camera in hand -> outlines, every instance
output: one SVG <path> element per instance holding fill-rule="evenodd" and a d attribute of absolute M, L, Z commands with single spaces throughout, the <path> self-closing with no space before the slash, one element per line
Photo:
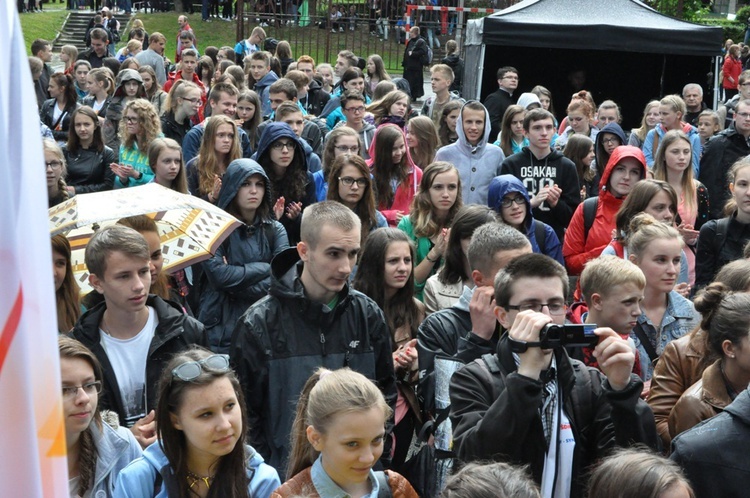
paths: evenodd
<path fill-rule="evenodd" d="M 562 325 L 552 324 L 547 324 L 540 332 L 540 336 L 539 347 L 543 349 L 551 349 L 563 347 L 594 347 L 598 341 L 598 337 L 593 332 L 598 326 L 594 324 L 566 324 Z"/>

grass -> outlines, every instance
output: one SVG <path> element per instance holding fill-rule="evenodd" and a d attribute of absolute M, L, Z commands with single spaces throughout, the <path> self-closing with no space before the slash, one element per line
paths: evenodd
<path fill-rule="evenodd" d="M 63 10 L 56 10 L 52 11 L 47 11 L 40 13 L 31 13 L 19 14 L 20 20 L 28 55 L 31 55 L 31 43 L 36 39 L 40 38 L 53 41 L 62 27 L 67 16 L 67 12 Z"/>

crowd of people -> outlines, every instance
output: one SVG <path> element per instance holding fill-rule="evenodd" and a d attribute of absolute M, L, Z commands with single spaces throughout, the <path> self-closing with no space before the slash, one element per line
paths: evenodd
<path fill-rule="evenodd" d="M 562 113 L 556 115 L 551 93 L 540 84 L 519 95 L 523 75 L 510 65 L 497 70 L 498 89 L 481 101 L 462 99 L 455 57 L 429 66 L 432 95 L 422 98 L 427 43 L 416 26 L 404 51 L 404 77 L 389 75 L 379 54 L 362 57 L 343 49 L 332 64 L 293 54 L 289 43 L 280 40 L 274 54 L 264 50 L 265 30 L 260 26 L 234 47 L 200 47 L 185 15 L 178 17 L 174 63 L 163 53 L 167 36 L 133 23 L 118 60 L 110 30 L 92 25 L 89 49 L 79 54 L 66 48 L 65 70 L 51 73 L 49 41 L 35 40 L 29 62 L 37 92 L 50 208 L 78 195 L 155 183 L 216 205 L 241 222 L 210 259 L 169 275 L 165 270 L 158 228 L 149 216 L 132 216 L 95 232 L 84 251 L 92 292 L 82 299 L 71 266 L 71 243 L 61 234 L 52 240 L 71 496 L 157 497 L 485 497 L 744 496 L 749 469 L 740 452 L 750 433 L 747 411 L 750 377 L 750 261 L 750 70 L 724 75 L 733 86 L 719 109 L 707 109 L 700 84 L 687 83 L 681 93 L 646 102 L 639 126 L 626 132 L 618 105 L 610 99 L 597 105 L 587 90 L 574 94 Z"/>

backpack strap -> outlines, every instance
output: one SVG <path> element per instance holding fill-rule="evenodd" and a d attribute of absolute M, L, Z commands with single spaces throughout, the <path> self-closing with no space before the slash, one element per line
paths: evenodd
<path fill-rule="evenodd" d="M 726 237 L 728 232 L 729 224 L 732 216 L 723 218 L 717 220 L 716 227 L 716 232 L 715 236 L 713 240 L 715 258 L 719 259 L 718 258 L 725 243 Z"/>
<path fill-rule="evenodd" d="M 481 355 L 482 362 L 479 363 L 484 366 L 485 366 L 488 371 L 493 374 L 497 374 L 501 373 L 501 371 L 498 358 L 493 354 L 487 354 Z"/>
<path fill-rule="evenodd" d="M 535 226 L 535 236 L 537 244 L 542 254 L 546 254 L 546 232 L 544 224 L 538 220 L 534 220 Z"/>
<path fill-rule="evenodd" d="M 659 358 L 658 354 L 650 340 L 647 336 L 640 323 L 639 323 L 633 328 L 633 332 L 639 340 L 641 344 L 644 348 L 649 358 L 652 363 Z"/>
<path fill-rule="evenodd" d="M 583 205 L 584 227 L 584 244 L 589 232 L 594 222 L 598 205 L 598 196 L 590 197 L 584 200 Z"/>
<path fill-rule="evenodd" d="M 657 151 L 660 139 L 660 138 L 658 134 L 655 129 L 652 141 L 652 151 Z M 655 157 L 656 152 L 653 152 L 653 153 Z"/>
<path fill-rule="evenodd" d="M 388 475 L 383 471 L 376 471 L 375 473 L 376 479 L 378 483 L 379 489 L 378 493 L 377 498 L 392 498 L 392 492 L 390 488 L 389 479 Z"/>

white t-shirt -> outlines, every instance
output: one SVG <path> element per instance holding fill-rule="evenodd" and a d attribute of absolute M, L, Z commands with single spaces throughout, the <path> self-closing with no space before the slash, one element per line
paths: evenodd
<path fill-rule="evenodd" d="M 120 420 L 121 424 L 129 428 L 133 426 L 138 420 L 146 415 L 146 367 L 149 349 L 158 323 L 158 318 L 153 307 L 148 307 L 149 317 L 144 327 L 137 335 L 132 338 L 124 340 L 113 338 L 100 328 L 101 343 L 112 366 L 118 384 L 125 413 L 125 420 Z"/>

